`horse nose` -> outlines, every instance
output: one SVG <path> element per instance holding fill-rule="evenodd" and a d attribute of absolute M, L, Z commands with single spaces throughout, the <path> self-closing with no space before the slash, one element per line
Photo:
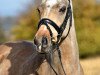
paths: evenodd
<path fill-rule="evenodd" d="M 40 43 L 39 42 L 36 38 L 35 36 L 34 40 L 34 44 L 37 46 L 39 46 Z"/>
<path fill-rule="evenodd" d="M 45 52 L 45 51 L 48 46 L 48 41 L 47 37 L 43 37 L 39 38 L 37 39 L 38 38 L 34 38 L 34 44 L 36 45 L 37 49 L 37 51 L 41 53 L 41 52 Z"/>
<path fill-rule="evenodd" d="M 42 39 L 40 40 L 36 38 L 34 38 L 34 43 L 36 46 L 43 45 L 41 46 L 45 48 L 47 46 L 48 42 L 47 38 L 46 37 L 42 37 Z"/>
<path fill-rule="evenodd" d="M 47 47 L 48 43 L 48 41 L 46 37 L 43 37 L 42 40 L 42 47 L 45 48 Z"/>

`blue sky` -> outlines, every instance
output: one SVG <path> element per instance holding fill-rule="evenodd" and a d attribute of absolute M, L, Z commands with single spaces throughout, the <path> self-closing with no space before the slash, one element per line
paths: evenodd
<path fill-rule="evenodd" d="M 16 15 L 20 10 L 24 9 L 26 4 L 30 2 L 30 0 L 0 0 L 0 15 L 3 16 L 9 16 Z"/>
<path fill-rule="evenodd" d="M 23 9 L 24 9 L 26 4 L 30 2 L 32 0 L 0 0 L 0 16 L 11 16 L 15 15 Z M 100 2 L 100 0 L 96 0 L 99 2 Z"/>

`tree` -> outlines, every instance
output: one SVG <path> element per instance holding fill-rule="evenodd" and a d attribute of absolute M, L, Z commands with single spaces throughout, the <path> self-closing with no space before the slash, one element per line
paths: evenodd
<path fill-rule="evenodd" d="M 37 30 L 37 26 L 39 18 L 38 13 L 35 6 L 39 4 L 41 0 L 40 0 L 33 2 L 29 3 L 26 7 L 27 7 L 25 11 L 21 12 L 17 19 L 17 21 L 16 26 L 12 28 L 12 39 L 15 40 L 32 40 L 33 39 L 35 34 Z"/>
<path fill-rule="evenodd" d="M 77 35 L 79 46 L 80 52 L 80 56 L 83 57 L 84 57 L 97 54 L 97 53 L 100 54 L 99 48 L 100 50 L 100 44 L 97 42 L 100 42 L 100 38 L 99 40 L 100 36 L 99 34 L 100 32 L 100 25 L 99 27 L 100 23 L 100 5 L 97 5 L 95 1 L 96 0 L 73 0 L 74 8 L 75 23 L 76 25 Z"/>
<path fill-rule="evenodd" d="M 22 14 L 19 16 L 17 25 L 13 28 L 12 27 L 13 40 L 32 40 L 33 39 L 37 29 L 37 25 L 39 17 L 36 15 L 38 15 L 37 10 L 34 10 L 35 8 L 32 10 L 28 10 L 27 13 Z"/>

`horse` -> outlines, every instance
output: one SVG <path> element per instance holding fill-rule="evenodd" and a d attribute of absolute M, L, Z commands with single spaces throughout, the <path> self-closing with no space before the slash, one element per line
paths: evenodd
<path fill-rule="evenodd" d="M 74 24 L 73 11 L 72 0 L 42 0 L 42 2 L 38 8 L 37 9 L 39 13 L 40 19 L 38 26 L 38 29 L 34 38 L 34 43 L 36 47 L 38 52 L 45 55 L 45 59 L 43 63 L 40 66 L 37 71 L 38 75 L 82 75 L 84 74 L 82 68 L 80 64 L 79 57 L 79 52 L 76 36 L 75 28 Z"/>
<path fill-rule="evenodd" d="M 83 71 L 79 61 L 79 57 L 77 41 L 75 31 L 73 15 L 72 5 L 72 1 L 70 0 L 42 0 L 42 2 L 39 8 L 38 9 L 40 17 L 40 21 L 38 25 L 38 30 L 35 36 L 34 40 L 34 44 L 31 42 L 24 41 L 18 42 L 9 42 L 1 44 L 0 45 L 0 75 L 83 75 Z"/>

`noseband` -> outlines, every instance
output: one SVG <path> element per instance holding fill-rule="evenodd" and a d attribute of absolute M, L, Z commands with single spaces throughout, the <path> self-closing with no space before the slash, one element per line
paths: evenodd
<path fill-rule="evenodd" d="M 51 42 L 52 44 L 52 39 L 53 35 L 52 31 L 49 26 L 50 25 L 54 27 L 54 28 L 57 32 L 58 33 L 56 45 L 55 44 L 56 48 L 56 49 L 58 52 L 59 57 L 62 68 L 62 69 L 64 73 L 64 75 L 66 75 L 63 65 L 61 59 L 61 51 L 59 47 L 59 42 L 64 31 L 68 22 L 69 19 L 70 22 L 68 32 L 66 36 L 67 37 L 70 31 L 72 24 L 72 12 L 70 2 L 70 0 L 67 1 L 69 1 L 69 5 L 68 5 L 66 14 L 65 18 L 63 22 L 60 26 L 60 27 L 53 21 L 47 18 L 45 18 L 41 19 L 38 25 L 38 29 L 39 29 L 41 25 L 45 25 L 49 31 L 50 33 L 51 38 Z M 58 74 L 57 73 L 54 69 L 50 62 L 49 63 L 51 67 L 55 73 L 56 75 L 60 75 Z M 47 58 L 47 60 L 48 60 L 48 59 Z"/>

